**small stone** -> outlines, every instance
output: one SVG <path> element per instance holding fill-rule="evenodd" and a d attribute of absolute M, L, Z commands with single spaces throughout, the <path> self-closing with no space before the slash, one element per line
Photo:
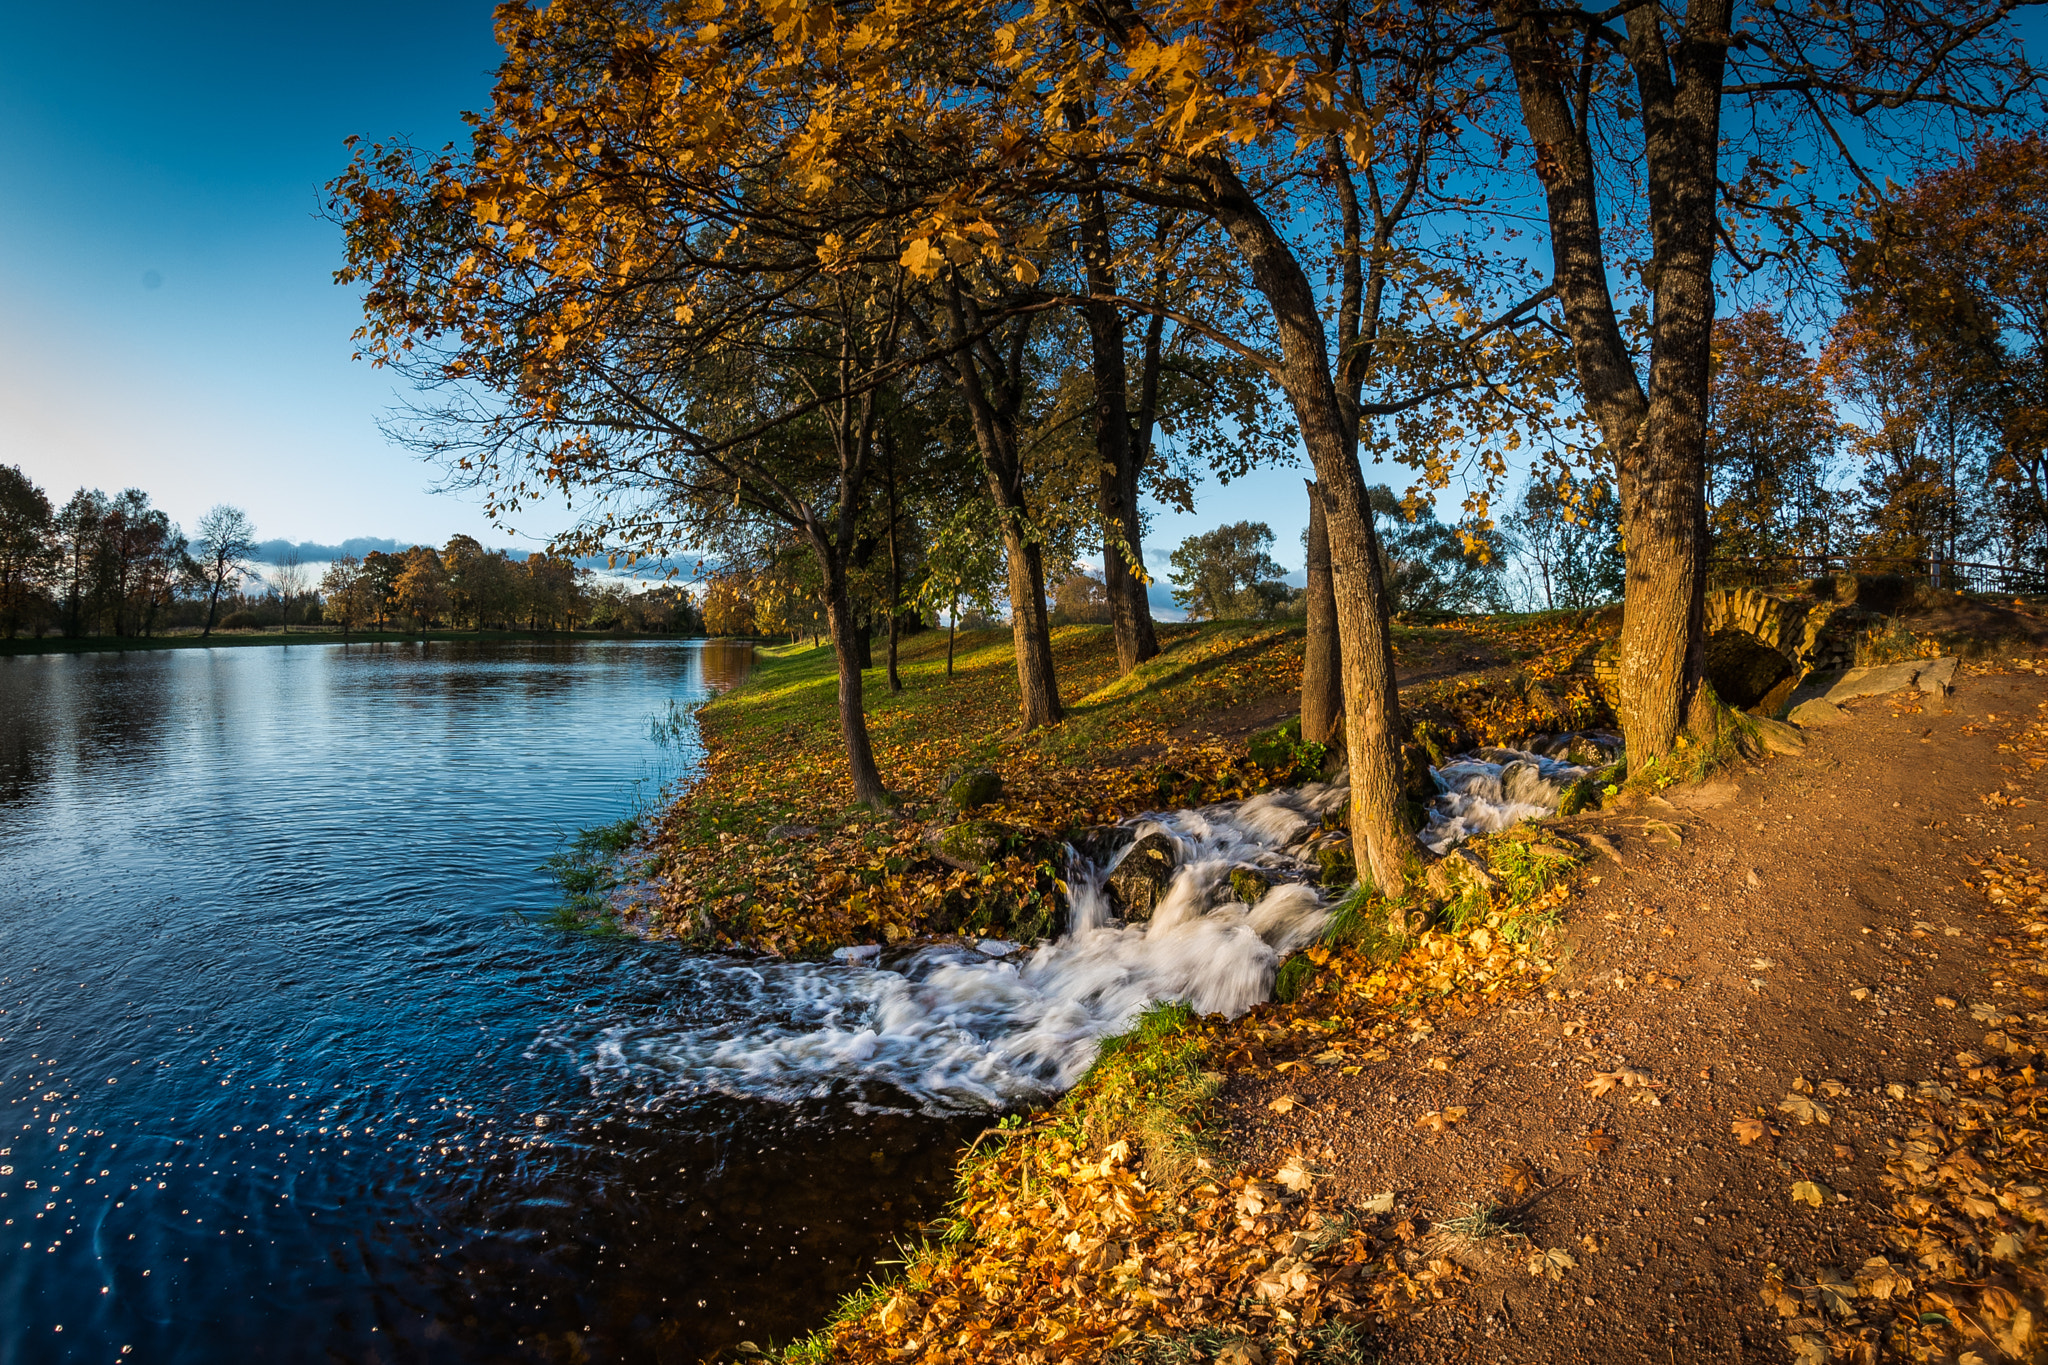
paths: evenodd
<path fill-rule="evenodd" d="M 1248 868 L 1240 868 L 1232 871 L 1229 880 L 1233 892 L 1242 903 L 1255 906 L 1268 892 L 1271 884 L 1268 878 L 1259 872 Z"/>
<path fill-rule="evenodd" d="M 855 965 L 876 961 L 879 957 L 883 948 L 878 944 L 866 944 L 842 947 L 833 951 L 831 960 L 844 964 Z"/>
<path fill-rule="evenodd" d="M 1839 706 L 1824 698 L 1810 698 L 1791 709 L 1786 718 L 1791 723 L 1802 728 L 1811 728 L 1839 724 L 1848 719 L 1848 714 Z"/>
<path fill-rule="evenodd" d="M 1763 746 L 1770 752 L 1783 756 L 1795 756 L 1804 752 L 1807 742 L 1794 725 L 1763 717 L 1754 717 L 1753 721 Z"/>

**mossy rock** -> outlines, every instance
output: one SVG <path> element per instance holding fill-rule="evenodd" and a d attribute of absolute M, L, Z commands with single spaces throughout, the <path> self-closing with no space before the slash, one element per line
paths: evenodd
<path fill-rule="evenodd" d="M 1296 715 L 1275 726 L 1256 733 L 1249 738 L 1250 757 L 1254 763 L 1270 772 L 1290 771 L 1297 763 L 1297 749 L 1301 742 L 1300 719 Z"/>
<path fill-rule="evenodd" d="M 1327 888 L 1347 887 L 1356 881 L 1356 865 L 1348 840 L 1334 840 L 1318 845 L 1313 854 L 1322 885 Z"/>
<path fill-rule="evenodd" d="M 1051 841 L 1033 832 L 987 820 L 969 820 L 952 825 L 939 833 L 934 842 L 940 856 L 947 861 L 966 867 L 981 867 L 1006 857 L 1017 856 L 1042 860 L 1053 860 L 1058 851 Z"/>
<path fill-rule="evenodd" d="M 986 768 L 969 769 L 948 780 L 942 795 L 943 802 L 948 809 L 959 812 L 970 811 L 989 804 L 999 798 L 1003 789 L 1003 780 L 996 771 Z"/>
<path fill-rule="evenodd" d="M 1562 794 L 1556 813 L 1562 817 L 1569 817 L 1599 806 L 1601 794 L 1600 784 L 1592 777 L 1583 777 L 1572 783 Z"/>
<path fill-rule="evenodd" d="M 1271 881 L 1260 872 L 1247 868 L 1240 868 L 1232 871 L 1229 879 L 1231 888 L 1238 900 L 1247 905 L 1257 905 L 1271 888 Z"/>

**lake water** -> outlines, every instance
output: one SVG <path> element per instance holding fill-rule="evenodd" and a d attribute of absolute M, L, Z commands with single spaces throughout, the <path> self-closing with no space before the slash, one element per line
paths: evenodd
<path fill-rule="evenodd" d="M 261 647 L 0 658 L 0 1365 L 64 1361 L 691 1361 L 739 1339 L 784 1341 L 816 1324 L 900 1232 L 945 1197 L 953 1154 L 981 1121 L 844 1098 L 752 1097 L 712 1086 L 655 1087 L 602 1059 L 609 1040 L 674 1026 L 699 1033 L 759 1023 L 758 972 L 663 947 L 556 932 L 539 921 L 559 898 L 540 866 L 567 833 L 625 815 L 689 769 L 693 738 L 657 743 L 650 723 L 738 681 L 747 651 L 685 642 Z"/>

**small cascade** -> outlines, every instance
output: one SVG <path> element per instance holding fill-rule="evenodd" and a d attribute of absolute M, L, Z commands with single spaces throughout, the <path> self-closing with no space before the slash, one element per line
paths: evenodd
<path fill-rule="evenodd" d="M 1126 821 L 1131 841 L 1101 864 L 1069 851 L 1070 926 L 1065 936 L 1026 951 L 995 942 L 934 944 L 835 964 L 764 964 L 693 958 L 663 1007 L 634 1020 L 572 1021 L 541 1041 L 591 1056 L 583 1069 L 596 1086 L 630 1092 L 650 1108 L 708 1091 L 787 1102 L 831 1099 L 938 1113 L 1007 1107 L 1047 1098 L 1073 1086 L 1092 1063 L 1103 1039 L 1128 1029 L 1147 1005 L 1168 1000 L 1233 1017 L 1269 998 L 1281 959 L 1318 935 L 1330 913 L 1308 855 L 1326 817 L 1342 807 L 1349 793 L 1339 784 L 1319 783 L 1235 802 Z M 1104 887 L 1124 855 L 1153 833 L 1164 836 L 1175 849 L 1174 870 L 1148 922 L 1125 923 L 1115 913 Z M 1242 903 L 1230 887 L 1231 872 L 1248 867 L 1272 884 L 1255 906 Z"/>
<path fill-rule="evenodd" d="M 1621 738 L 1606 732 L 1574 732 L 1536 743 L 1529 748 L 1486 747 L 1458 757 L 1431 771 L 1440 793 L 1426 808 L 1426 824 L 1417 839 L 1438 856 L 1473 835 L 1496 831 L 1556 811 L 1568 787 L 1620 759 Z"/>
<path fill-rule="evenodd" d="M 651 1109 L 711 1092 L 783 1103 L 828 1102 L 939 1113 L 999 1109 L 1039 1101 L 1071 1088 L 1093 1063 L 1102 1040 L 1126 1030 L 1149 1004 L 1182 1001 L 1199 1013 L 1235 1017 L 1270 997 L 1281 960 L 1319 935 L 1330 911 L 1311 855 L 1350 796 L 1344 774 L 1335 779 L 1224 804 L 1143 816 L 1120 825 L 1121 848 L 1099 862 L 1069 849 L 1069 925 L 1062 937 L 1029 949 L 994 940 L 843 950 L 836 963 L 765 963 L 691 957 L 662 984 L 641 992 L 629 1018 L 578 1016 L 539 1040 L 579 1055 L 594 1086 Z M 1487 748 L 1442 765 L 1420 842 L 1440 854 L 1468 836 L 1555 811 L 1565 790 L 1618 755 L 1618 738 L 1573 734 L 1527 749 Z M 1155 835 L 1172 848 L 1172 872 L 1147 921 L 1120 919 L 1106 888 L 1122 860 Z M 1232 873 L 1249 869 L 1270 887 L 1251 905 L 1232 889 Z"/>

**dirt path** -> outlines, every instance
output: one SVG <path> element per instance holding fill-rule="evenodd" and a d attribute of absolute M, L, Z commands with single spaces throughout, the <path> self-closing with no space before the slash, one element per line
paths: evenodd
<path fill-rule="evenodd" d="M 1807 754 L 1564 827 L 1611 843 L 1572 905 L 1563 967 L 1546 992 L 1447 1021 L 1350 1077 L 1329 1070 L 1236 1076 L 1223 1096 L 1235 1157 L 1260 1167 L 1297 1153 L 1319 1164 L 1353 1202 L 1390 1190 L 1414 1230 L 1413 1255 L 1457 1260 L 1471 1282 L 1403 1322 L 1383 1345 L 1390 1359 L 1499 1362 L 1785 1360 L 1789 1349 L 1780 1318 L 1758 1298 L 1769 1267 L 1853 1266 L 1886 1252 L 1885 1138 L 1902 1139 L 1917 1117 L 1912 1088 L 1957 1077 L 1956 1053 L 1981 1045 L 1986 1026 L 1972 1003 L 2031 1010 L 2043 993 L 2000 977 L 1989 941 L 2013 926 L 1965 883 L 1992 848 L 2033 857 L 2035 779 L 2002 745 L 2048 708 L 2048 681 L 2036 676 L 1965 675 L 1949 698 L 1861 700 L 1849 725 L 1813 732 Z M 1522 1238 L 1449 1236 L 1441 1223 L 1490 1205 Z M 1802 1125 L 1779 1104 L 1808 1086 L 1833 1121 Z M 1529 1272 L 1529 1256 L 1550 1249 L 1571 1258 L 1556 1280 Z M 1467 1114 L 1438 1134 L 1416 1125 L 1420 1115 L 1457 1106 Z M 1742 1146 L 1730 1125 L 1761 1114 L 1774 1131 Z M 1646 1073 L 1653 1085 L 1617 1084 L 1598 1095 L 1586 1083 L 1624 1071 Z M 1265 1105 L 1283 1090 L 1311 1102 L 1284 1119 Z M 1793 1201 L 1791 1187 L 1809 1180 L 1827 1192 L 1820 1208 Z"/>

